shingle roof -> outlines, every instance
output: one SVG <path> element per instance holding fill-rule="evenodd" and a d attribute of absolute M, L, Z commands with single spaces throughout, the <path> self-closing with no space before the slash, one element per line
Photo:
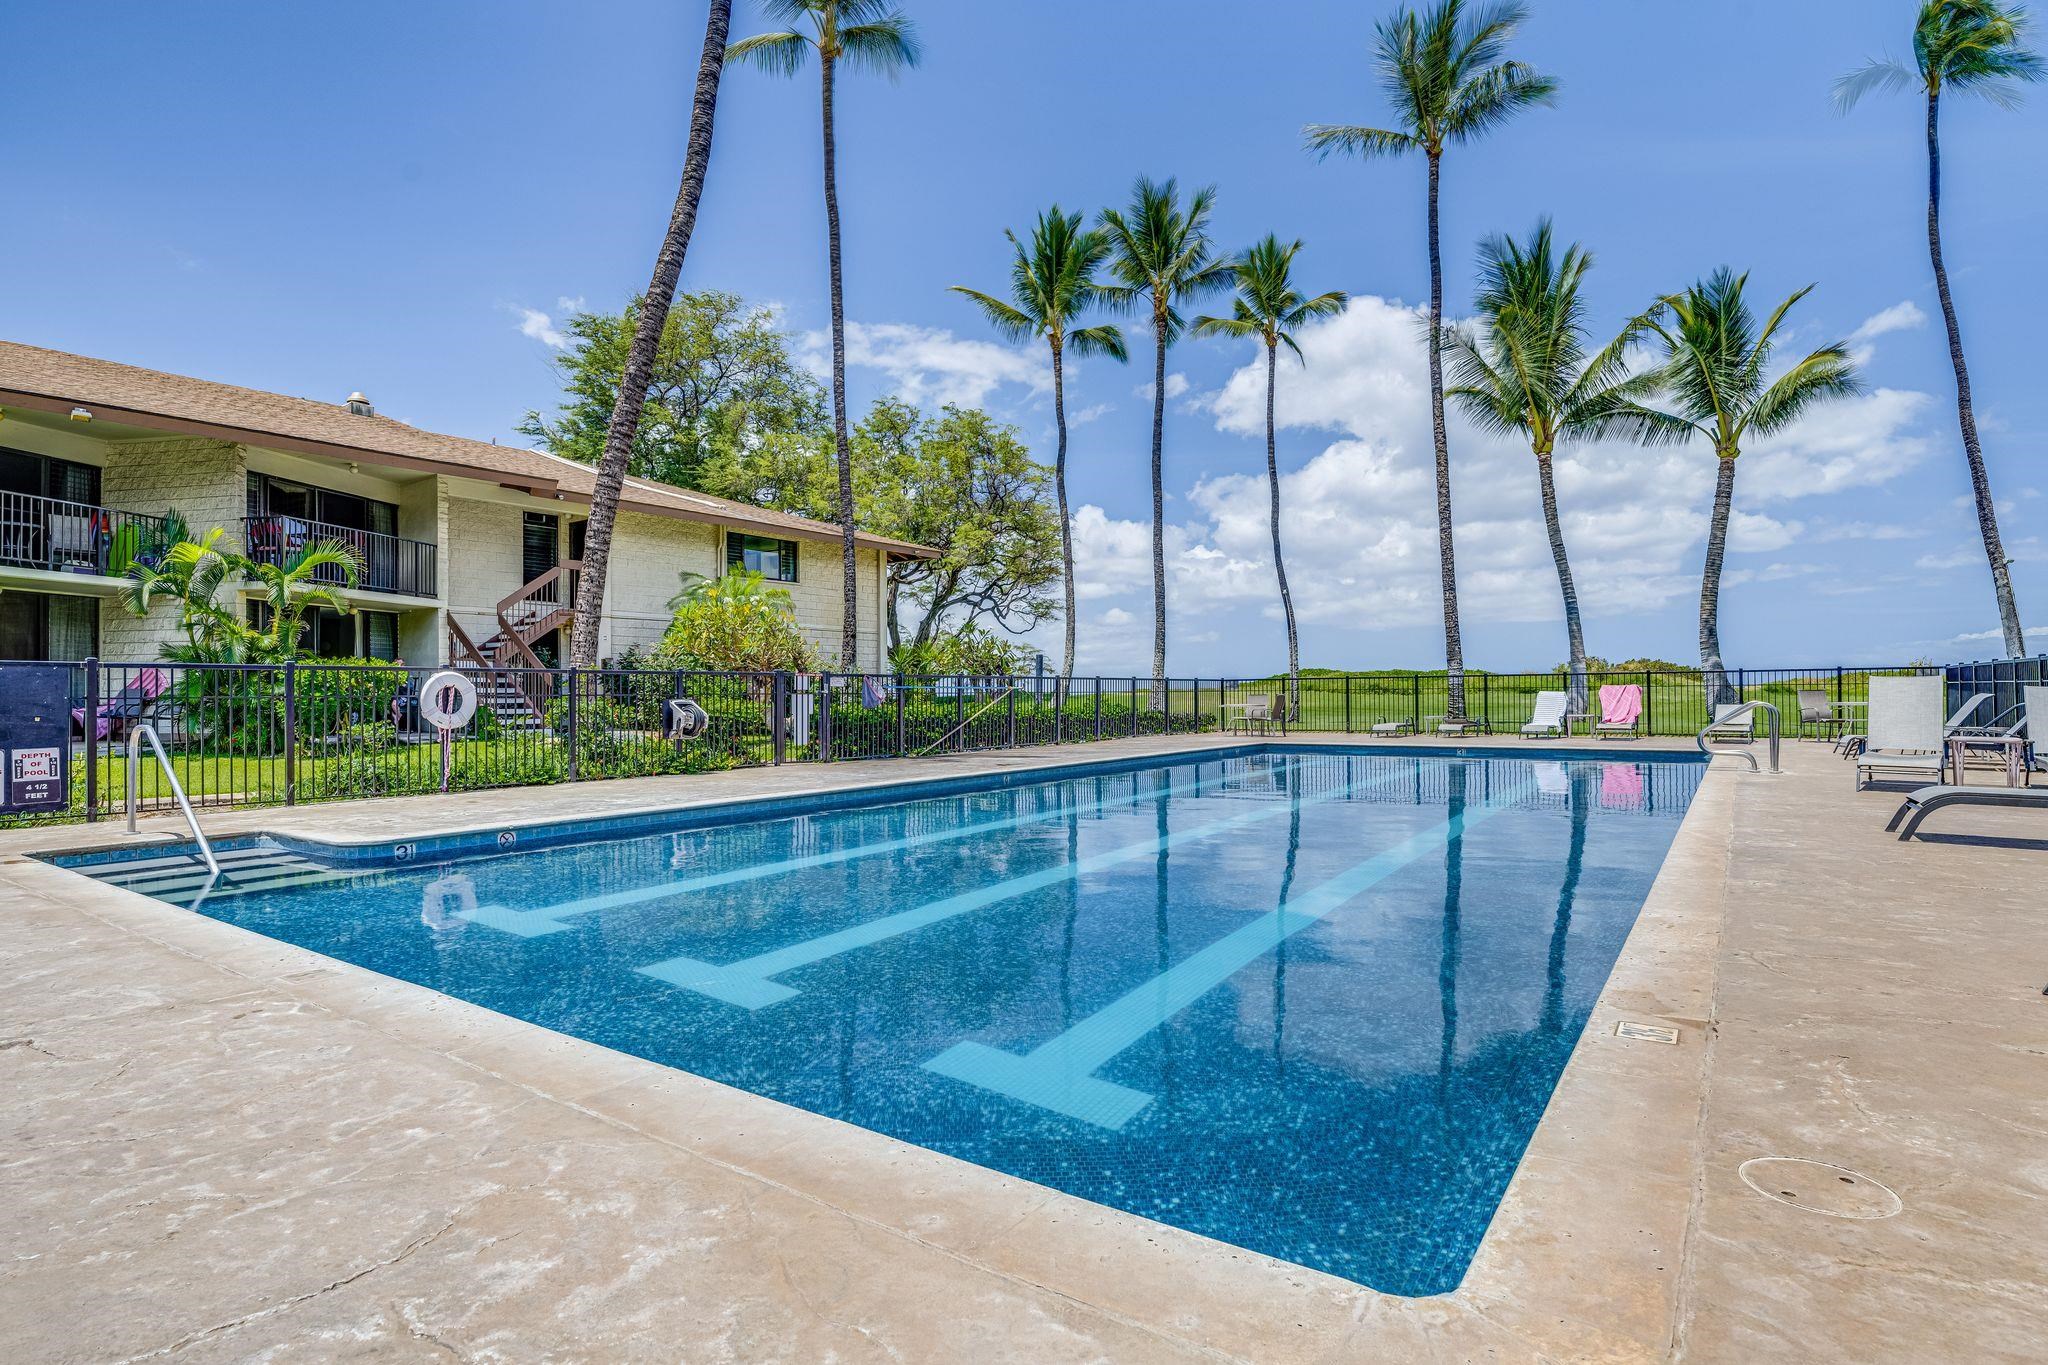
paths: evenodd
<path fill-rule="evenodd" d="M 540 495 L 587 503 L 595 486 L 595 468 L 554 454 L 426 431 L 383 416 L 358 414 L 341 405 L 240 387 L 0 340 L 0 405 L 60 412 L 83 406 L 106 422 L 205 436 L 265 447 L 489 480 Z M 839 526 L 635 477 L 627 480 L 620 506 L 655 515 L 736 526 L 810 539 L 839 540 Z M 912 543 L 860 532 L 858 542 L 899 555 L 925 557 L 935 552 Z"/>

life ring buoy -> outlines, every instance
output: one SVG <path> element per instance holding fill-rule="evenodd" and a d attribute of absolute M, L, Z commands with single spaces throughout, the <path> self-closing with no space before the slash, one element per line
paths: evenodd
<path fill-rule="evenodd" d="M 469 678 L 454 670 L 442 670 L 428 677 L 421 687 L 418 702 L 418 709 L 422 720 L 439 730 L 452 731 L 464 725 L 476 714 L 478 699 L 475 687 Z"/>

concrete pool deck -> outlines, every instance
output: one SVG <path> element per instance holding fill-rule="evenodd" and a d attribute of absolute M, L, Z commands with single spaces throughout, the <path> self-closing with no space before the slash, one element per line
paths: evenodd
<path fill-rule="evenodd" d="M 2048 1334 L 2048 823 L 2021 811 L 1951 811 L 1929 823 L 1934 840 L 1901 845 L 1881 829 L 1899 795 L 1853 792 L 1849 769 L 1819 744 L 1788 744 L 1781 777 L 1721 757 L 1704 783 L 1467 1278 L 1452 1295 L 1405 1300 L 1209 1240 L 548 1031 L 26 859 L 27 851 L 126 842 L 116 823 L 0 833 L 0 1072 L 7 1096 L 0 1187 L 0 1341 L 20 1360 L 335 1358 L 806 1360 L 2024 1360 Z M 690 803 L 1217 747 L 1216 738 L 1184 738 L 216 814 L 207 828 L 371 840 Z M 1677 1046 L 1616 1036 L 1622 1022 L 1676 1028 Z M 1510 740 L 1490 746 L 1518 756 L 1559 746 Z M 1774 1156 L 1844 1167 L 1751 1165 Z"/>

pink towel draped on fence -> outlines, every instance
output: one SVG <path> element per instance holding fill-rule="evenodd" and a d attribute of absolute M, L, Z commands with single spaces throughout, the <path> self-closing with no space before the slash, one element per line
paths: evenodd
<path fill-rule="evenodd" d="M 1641 715 L 1643 702 L 1641 686 L 1634 684 L 1617 685 L 1609 684 L 1598 689 L 1603 724 L 1634 724 Z"/>

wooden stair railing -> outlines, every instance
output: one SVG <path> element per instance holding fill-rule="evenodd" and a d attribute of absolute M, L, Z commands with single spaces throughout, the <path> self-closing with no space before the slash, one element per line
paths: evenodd
<path fill-rule="evenodd" d="M 537 716 L 541 713 L 532 707 L 532 701 L 522 684 L 520 675 L 506 668 L 488 644 L 479 647 L 452 613 L 447 616 L 451 646 L 451 663 L 459 668 L 466 665 L 480 672 L 489 688 L 500 695 L 509 692 L 519 697 Z"/>
<path fill-rule="evenodd" d="M 535 640 L 573 622 L 575 598 L 583 565 L 581 560 L 564 560 L 527 583 L 497 603 L 496 615 L 500 628 L 500 638 L 510 656 L 500 664 L 526 669 L 517 677 L 532 709 L 541 714 L 553 689 L 547 666 L 531 648 Z"/>

